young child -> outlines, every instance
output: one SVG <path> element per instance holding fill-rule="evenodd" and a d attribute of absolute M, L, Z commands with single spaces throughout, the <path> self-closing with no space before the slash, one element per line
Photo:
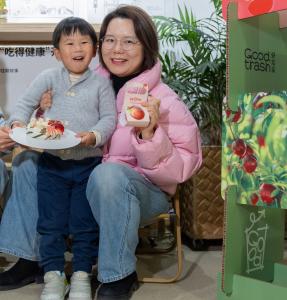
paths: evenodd
<path fill-rule="evenodd" d="M 63 68 L 45 70 L 34 80 L 27 91 L 18 102 L 15 110 L 10 119 L 11 126 L 22 126 L 27 123 L 43 92 L 50 90 L 53 95 L 53 105 L 45 113 L 45 117 L 68 122 L 68 128 L 76 132 L 81 139 L 81 145 L 65 150 L 51 150 L 43 152 L 39 160 L 38 175 L 38 191 L 39 217 L 37 227 L 40 237 L 40 248 L 41 264 L 45 271 L 44 281 L 45 285 L 40 300 L 64 299 L 67 287 L 64 272 L 65 237 L 72 235 L 73 270 L 69 300 L 91 300 L 91 290 L 89 276 L 92 268 L 93 258 L 97 255 L 98 237 L 97 225 L 91 212 L 86 196 L 86 186 L 90 173 L 101 161 L 102 152 L 101 147 L 108 139 L 114 130 L 116 121 L 116 112 L 114 92 L 108 80 L 100 77 L 90 70 L 88 66 L 96 53 L 97 39 L 96 34 L 92 26 L 81 18 L 70 17 L 61 21 L 56 27 L 53 34 L 53 42 L 55 57 L 63 63 Z"/>

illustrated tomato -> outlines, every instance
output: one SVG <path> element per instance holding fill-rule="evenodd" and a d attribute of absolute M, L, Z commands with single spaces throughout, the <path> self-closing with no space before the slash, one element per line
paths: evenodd
<path fill-rule="evenodd" d="M 139 120 L 143 119 L 145 114 L 144 112 L 140 107 L 136 106 L 129 106 L 127 110 L 130 115 L 135 119 Z"/>
<path fill-rule="evenodd" d="M 246 173 L 252 173 L 256 170 L 257 166 L 257 158 L 253 155 L 246 155 L 243 160 L 243 168 Z"/>
<path fill-rule="evenodd" d="M 240 157 L 241 158 L 243 158 L 245 156 L 247 148 L 247 146 L 244 141 L 245 140 L 239 139 L 235 140 L 232 144 L 232 147 L 233 153 Z"/>
<path fill-rule="evenodd" d="M 263 202 L 268 203 L 266 204 L 271 204 L 273 202 L 275 197 L 273 197 L 271 196 L 272 192 L 276 189 L 274 185 L 267 183 L 263 183 L 262 185 L 261 183 L 259 190 L 260 196 Z"/>

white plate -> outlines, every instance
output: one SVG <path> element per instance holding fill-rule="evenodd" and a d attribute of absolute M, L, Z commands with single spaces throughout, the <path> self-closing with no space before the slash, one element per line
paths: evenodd
<path fill-rule="evenodd" d="M 10 134 L 10 138 L 19 144 L 33 148 L 46 149 L 53 150 L 64 149 L 73 147 L 77 145 L 81 142 L 81 139 L 76 137 L 74 132 L 70 130 L 66 129 L 60 139 L 48 140 L 50 139 L 44 139 L 44 137 L 34 138 L 32 137 L 28 134 L 26 134 L 26 128 L 15 127 Z"/>

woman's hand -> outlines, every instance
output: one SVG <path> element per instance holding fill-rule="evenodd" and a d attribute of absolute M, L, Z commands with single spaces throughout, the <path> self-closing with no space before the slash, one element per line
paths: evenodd
<path fill-rule="evenodd" d="M 44 111 L 48 109 L 52 106 L 52 90 L 47 90 L 41 97 L 40 103 L 40 107 L 42 111 Z"/>
<path fill-rule="evenodd" d="M 150 122 L 148 126 L 144 128 L 138 128 L 138 130 L 141 134 L 142 139 L 150 139 L 153 137 L 160 115 L 160 109 L 159 111 L 160 104 L 160 100 L 155 98 L 151 96 L 148 97 L 148 102 L 145 102 L 141 104 L 146 107 L 149 113 L 150 118 Z"/>
<path fill-rule="evenodd" d="M 90 132 L 79 132 L 81 133 L 77 133 L 76 137 L 80 137 L 81 139 L 81 145 L 86 146 L 94 146 L 96 143 L 96 137 L 94 133 Z"/>
<path fill-rule="evenodd" d="M 15 143 L 9 136 L 10 131 L 11 133 L 11 129 L 7 127 L 0 127 L 0 151 L 5 151 L 11 148 L 15 145 Z"/>

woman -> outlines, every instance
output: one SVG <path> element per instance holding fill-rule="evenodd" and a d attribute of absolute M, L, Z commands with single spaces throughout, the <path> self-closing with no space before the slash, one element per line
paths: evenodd
<path fill-rule="evenodd" d="M 158 59 L 158 41 L 154 26 L 149 16 L 142 10 L 133 6 L 122 6 L 108 14 L 103 21 L 100 33 L 99 53 L 101 65 L 96 71 L 111 80 L 117 97 L 117 106 L 118 116 L 120 120 L 126 83 L 132 81 L 148 84 L 150 94 L 147 105 L 150 116 L 150 122 L 147 128 L 136 128 L 123 126 L 120 121 L 105 151 L 105 156 L 102 164 L 95 168 L 90 177 L 87 188 L 87 196 L 95 218 L 100 227 L 100 235 L 98 265 L 98 278 L 102 283 L 97 292 L 97 299 L 129 299 L 132 293 L 138 286 L 137 276 L 135 271 L 136 265 L 135 251 L 138 241 L 138 230 L 140 222 L 150 218 L 168 209 L 168 197 L 175 192 L 177 183 L 185 181 L 200 167 L 202 159 L 201 155 L 199 131 L 193 118 L 185 106 L 171 89 L 160 81 L 161 69 Z M 0 251 L 4 251 L 1 239 L 4 231 L 0 228 Z M 36 218 L 22 221 L 30 224 L 36 222 Z M 35 259 L 37 251 L 29 259 Z M 34 201 L 34 212 L 38 201 Z M 26 239 L 32 240 L 31 236 Z"/>

